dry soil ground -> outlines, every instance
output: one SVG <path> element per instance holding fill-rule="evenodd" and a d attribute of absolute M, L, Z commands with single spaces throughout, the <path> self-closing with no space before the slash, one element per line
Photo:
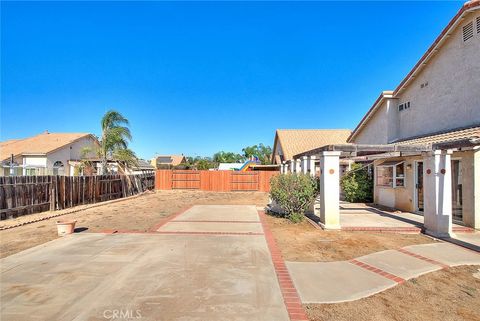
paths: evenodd
<path fill-rule="evenodd" d="M 309 305 L 305 306 L 311 320 L 399 321 L 480 320 L 480 280 L 473 276 L 479 267 L 465 266 L 439 271 L 425 275 L 368 298 L 346 303 Z M 86 229 L 82 233 L 95 232 L 109 229 L 147 231 L 165 217 L 194 204 L 254 204 L 260 206 L 266 205 L 268 198 L 267 193 L 215 193 L 192 191 L 162 191 L 135 198 L 80 211 L 75 213 L 7 230 L 0 231 L 0 256 L 4 257 L 45 242 L 57 238 L 55 223 L 56 219 L 77 219 L 77 228 Z M 381 250 L 394 249 L 409 245 L 433 242 L 435 241 L 423 235 L 362 232 L 323 231 L 315 228 L 307 222 L 292 224 L 281 218 L 267 216 L 267 220 L 286 261 L 327 261 L 346 260 Z M 17 219 L 17 221 L 26 220 L 49 213 Z M 0 225 L 11 225 L 13 221 L 3 221 Z"/>
<path fill-rule="evenodd" d="M 370 297 L 350 302 L 335 304 L 326 304 L 306 305 L 305 308 L 311 321 L 338 321 L 342 320 L 369 321 L 461 321 L 480 321 L 480 279 L 474 277 L 473 274 L 479 274 L 479 266 L 461 266 L 427 274 Z"/>
<path fill-rule="evenodd" d="M 288 261 L 301 261 L 305 262 L 322 261 L 329 261 L 348 260 L 374 252 L 391 249 L 397 249 L 405 246 L 419 244 L 436 242 L 434 240 L 422 234 L 377 233 L 371 232 L 367 232 L 327 231 L 314 228 L 311 224 L 306 221 L 298 224 L 293 224 L 285 219 L 267 215 L 267 221 L 285 260 Z"/>
<path fill-rule="evenodd" d="M 345 320 L 364 321 L 427 321 L 480 320 L 480 266 L 463 266 L 430 273 L 408 281 L 393 288 L 367 298 L 345 303 L 333 304 L 310 304 L 304 306 L 311 321 L 341 321 Z M 282 218 L 267 216 L 267 220 L 285 260 L 290 261 L 326 261 L 347 260 L 381 250 L 394 249 L 409 245 L 436 242 L 426 236 L 417 234 L 402 234 L 358 232 L 325 231 L 316 229 L 307 222 L 299 224 L 293 224 Z M 474 277 L 475 273 L 479 278 Z"/>
<path fill-rule="evenodd" d="M 105 230 L 124 230 L 147 231 L 164 218 L 194 204 L 213 204 L 222 205 L 235 204 L 239 205 L 250 204 L 265 206 L 268 201 L 268 194 L 256 192 L 221 193 L 194 191 L 180 191 L 159 191 L 134 198 L 120 201 L 42 221 L 6 230 L 0 231 L 0 257 L 4 257 L 46 242 L 58 238 L 55 224 L 56 220 L 77 220 L 76 230 L 83 233 L 94 232 Z M 2 221 L 0 225 L 12 225 L 16 222 L 28 221 L 43 216 L 51 215 L 53 213 L 48 212 L 26 216 L 13 220 Z"/>

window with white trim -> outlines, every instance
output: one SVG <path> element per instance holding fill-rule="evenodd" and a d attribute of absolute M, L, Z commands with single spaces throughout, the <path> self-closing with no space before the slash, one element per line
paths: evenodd
<path fill-rule="evenodd" d="M 376 185 L 378 186 L 395 188 L 398 187 L 405 187 L 405 165 L 404 161 L 394 161 L 392 162 L 385 162 L 381 164 L 376 167 Z"/>

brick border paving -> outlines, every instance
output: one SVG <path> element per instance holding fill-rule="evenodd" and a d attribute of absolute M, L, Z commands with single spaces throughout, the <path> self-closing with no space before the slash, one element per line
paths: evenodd
<path fill-rule="evenodd" d="M 273 235 L 268 226 L 265 220 L 265 212 L 262 210 L 257 210 L 264 232 L 265 237 L 280 287 L 289 316 L 291 321 L 307 321 L 309 320 L 303 307 L 297 291 L 291 278 L 280 251 L 277 245 Z"/>
<path fill-rule="evenodd" d="M 373 272 L 393 281 L 394 281 L 399 284 L 400 284 L 406 281 L 402 278 L 398 276 L 385 271 L 376 267 L 357 260 L 355 259 L 348 261 L 353 264 L 369 271 Z"/>
<path fill-rule="evenodd" d="M 177 222 L 188 223 L 192 222 L 193 223 L 262 223 L 259 221 L 244 221 L 226 220 L 175 220 L 172 222 Z"/>
<path fill-rule="evenodd" d="M 174 214 L 166 217 L 156 224 L 150 228 L 150 231 L 153 232 L 158 232 L 156 231 L 170 221 L 184 213 L 192 208 L 195 205 L 191 205 L 187 207 L 186 207 Z"/>
<path fill-rule="evenodd" d="M 373 232 L 392 233 L 405 233 L 420 234 L 422 231 L 422 229 L 418 227 L 357 227 L 353 226 L 351 227 L 341 227 L 342 232 L 343 231 L 364 231 Z"/>
<path fill-rule="evenodd" d="M 158 231 L 153 233 L 158 234 L 179 235 L 264 235 L 264 233 L 254 232 L 213 232 L 193 231 Z"/>
<path fill-rule="evenodd" d="M 399 248 L 401 249 L 396 250 L 402 253 L 416 258 L 427 262 L 432 264 L 437 265 L 443 268 L 449 268 L 449 266 L 445 264 L 435 260 L 429 258 L 412 252 L 403 248 Z"/>

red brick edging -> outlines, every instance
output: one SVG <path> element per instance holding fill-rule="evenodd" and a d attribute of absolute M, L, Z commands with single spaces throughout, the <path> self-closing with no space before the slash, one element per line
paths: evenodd
<path fill-rule="evenodd" d="M 274 237 L 267 224 L 264 215 L 265 215 L 264 211 L 257 211 L 263 228 L 266 241 L 269 249 L 276 274 L 288 313 L 291 321 L 308 321 L 308 318 L 302 304 L 284 261 L 280 251 L 275 241 Z"/>
<path fill-rule="evenodd" d="M 381 269 L 377 268 L 373 266 L 357 260 L 353 259 L 349 261 L 349 262 L 355 265 L 375 273 L 378 274 L 399 284 L 404 282 L 406 280 L 398 276 L 385 271 Z"/>
<path fill-rule="evenodd" d="M 190 223 L 188 222 L 197 223 L 262 223 L 259 221 L 243 221 L 225 220 L 175 220 L 172 222 Z"/>
<path fill-rule="evenodd" d="M 427 262 L 432 264 L 440 266 L 443 268 L 448 268 L 449 266 L 445 264 L 440 262 L 415 253 L 409 251 L 403 248 L 399 248 L 401 249 L 396 250 L 402 253 L 416 258 Z"/>
<path fill-rule="evenodd" d="M 219 232 L 211 231 L 213 232 L 199 231 L 157 231 L 154 233 L 159 234 L 182 235 L 264 235 L 263 233 L 253 232 Z"/>
<path fill-rule="evenodd" d="M 364 231 L 373 232 L 392 233 L 405 233 L 420 234 L 422 230 L 421 228 L 417 227 L 342 227 L 341 230 L 344 231 Z"/>
<path fill-rule="evenodd" d="M 193 207 L 193 205 L 192 205 L 183 209 L 178 212 L 163 219 L 158 223 L 153 226 L 150 230 L 152 232 L 157 232 L 158 229 L 170 221 L 179 216 Z"/>

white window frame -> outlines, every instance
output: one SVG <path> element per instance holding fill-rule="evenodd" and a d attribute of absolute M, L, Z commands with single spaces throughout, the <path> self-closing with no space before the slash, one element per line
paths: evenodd
<path fill-rule="evenodd" d="M 376 186 L 380 187 L 391 188 L 405 188 L 405 172 L 406 168 L 405 165 L 405 161 L 399 161 L 396 163 L 389 164 L 387 165 L 383 165 L 381 164 L 376 166 L 377 169 L 375 175 L 375 182 Z M 388 168 L 388 167 L 392 168 L 392 184 L 390 185 L 378 185 L 378 168 Z M 403 176 L 397 176 L 397 172 L 396 168 L 399 164 L 403 166 L 403 172 L 404 172 Z M 397 179 L 399 179 L 403 181 L 403 185 L 398 185 L 397 187 Z"/>

